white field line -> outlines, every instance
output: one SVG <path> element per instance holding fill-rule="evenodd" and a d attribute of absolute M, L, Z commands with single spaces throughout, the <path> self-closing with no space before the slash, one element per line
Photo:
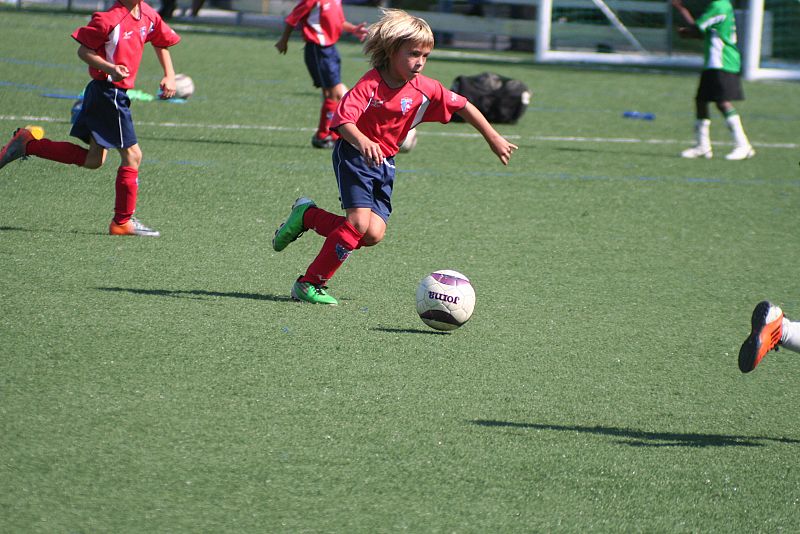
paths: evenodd
<path fill-rule="evenodd" d="M 630 138 L 584 137 L 564 136 L 529 136 L 507 135 L 506 138 L 513 141 L 555 142 L 633 144 L 657 144 L 682 145 L 692 141 L 684 139 L 652 139 Z M 289 127 L 265 125 L 217 124 L 158 122 L 136 121 L 134 125 L 168 128 L 197 128 L 211 130 L 244 130 L 267 131 L 296 132 L 314 132 L 314 128 Z M 0 115 L 0 120 L 7 121 L 28 123 L 32 122 L 67 123 L 67 119 L 41 116 L 21 115 Z M 435 136 L 457 138 L 481 138 L 480 133 L 442 132 L 422 132 L 422 136 Z M 752 142 L 753 146 L 762 148 L 795 149 L 800 148 L 800 143 L 762 143 Z M 715 142 L 715 144 L 732 145 L 730 142 Z"/>

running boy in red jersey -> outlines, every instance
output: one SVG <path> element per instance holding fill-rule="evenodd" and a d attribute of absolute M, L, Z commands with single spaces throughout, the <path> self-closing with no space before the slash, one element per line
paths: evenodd
<path fill-rule="evenodd" d="M 145 43 L 151 42 L 164 73 L 160 84 L 163 98 L 171 98 L 175 93 L 175 75 L 168 47 L 178 44 L 180 38 L 161 18 L 155 10 L 141 0 L 118 0 L 107 11 L 94 13 L 88 25 L 77 29 L 71 36 L 79 43 L 78 55 L 89 67 L 90 81 L 85 90 L 81 109 L 69 134 L 88 144 L 88 149 L 70 142 L 55 142 L 48 139 L 35 139 L 32 133 L 25 128 L 17 130 L 11 140 L 0 152 L 0 168 L 12 161 L 29 155 L 92 169 L 102 167 L 109 149 L 116 149 L 122 158 L 116 176 L 114 216 L 109 227 L 109 234 L 159 237 L 159 232 L 147 227 L 133 217 L 136 205 L 138 186 L 138 171 L 142 158 L 142 153 L 138 144 L 129 108 L 130 102 L 126 91 L 133 88 Z"/>
<path fill-rule="evenodd" d="M 284 32 L 275 45 L 280 54 L 286 54 L 288 47 L 288 40 L 295 27 L 301 26 L 306 43 L 305 48 L 305 63 L 315 86 L 322 89 L 322 104 L 317 132 L 312 137 L 312 146 L 319 148 L 331 148 L 339 135 L 330 130 L 330 121 L 337 106 L 348 88 L 341 82 L 340 66 L 341 62 L 336 45 L 343 31 L 351 33 L 363 42 L 367 34 L 365 22 L 355 26 L 345 19 L 340 0 L 301 0 L 286 18 Z"/>
<path fill-rule="evenodd" d="M 364 48 L 373 66 L 343 98 L 330 124 L 341 136 L 334 146 L 333 164 L 345 217 L 318 208 L 308 197 L 296 200 L 286 222 L 279 227 L 273 240 L 273 248 L 279 252 L 310 228 L 325 238 L 322 249 L 303 275 L 293 285 L 291 294 L 294 299 L 312 303 L 335 305 L 338 301 L 326 292 L 325 285 L 351 253 L 360 247 L 377 245 L 383 238 L 392 208 L 391 199 L 395 173 L 394 156 L 410 129 L 423 122 L 449 122 L 455 113 L 481 133 L 501 162 L 506 166 L 516 146 L 510 143 L 493 128 L 479 110 L 462 96 L 448 90 L 439 82 L 421 74 L 434 43 L 432 31 L 425 21 L 399 10 L 385 10 L 382 18 L 370 28 Z"/>

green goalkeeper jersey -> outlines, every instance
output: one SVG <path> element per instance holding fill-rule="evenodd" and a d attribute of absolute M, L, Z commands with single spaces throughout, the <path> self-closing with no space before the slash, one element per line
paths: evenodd
<path fill-rule="evenodd" d="M 707 9 L 696 21 L 697 28 L 703 33 L 705 46 L 704 59 L 704 69 L 716 69 L 734 73 L 739 73 L 741 69 L 741 59 L 737 44 L 737 33 L 733 7 L 730 0 L 714 0 Z"/>

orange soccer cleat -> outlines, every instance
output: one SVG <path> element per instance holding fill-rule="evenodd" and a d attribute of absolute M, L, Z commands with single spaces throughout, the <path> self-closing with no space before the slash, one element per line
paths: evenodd
<path fill-rule="evenodd" d="M 784 316 L 780 307 L 774 305 L 767 301 L 761 301 L 754 309 L 751 320 L 751 333 L 741 346 L 738 359 L 739 368 L 744 374 L 752 371 L 769 351 L 777 348 L 780 342 L 782 334 L 782 324 Z"/>
<path fill-rule="evenodd" d="M 14 133 L 11 139 L 0 151 L 0 169 L 9 163 L 18 159 L 26 157 L 26 148 L 28 143 L 32 140 L 36 138 L 32 132 L 26 128 L 19 128 Z"/>
<path fill-rule="evenodd" d="M 109 235 L 129 235 L 151 237 L 159 237 L 161 233 L 146 226 L 136 219 L 132 218 L 125 223 L 119 224 L 112 220 L 109 226 Z"/>

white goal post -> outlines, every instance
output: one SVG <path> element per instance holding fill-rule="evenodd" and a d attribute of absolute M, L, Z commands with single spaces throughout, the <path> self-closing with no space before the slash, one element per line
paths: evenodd
<path fill-rule="evenodd" d="M 613 10 L 615 6 L 634 11 L 663 15 L 666 21 L 671 22 L 671 3 L 667 0 L 663 3 L 626 1 L 609 2 L 610 6 L 602 0 L 591 0 L 626 41 L 633 44 L 631 51 L 594 51 L 577 47 L 568 49 L 553 46 L 553 8 L 576 4 L 574 0 L 533 0 L 538 6 L 536 29 L 536 61 L 544 63 L 586 63 L 670 67 L 688 67 L 701 68 L 703 57 L 699 54 L 678 54 L 670 50 L 653 51 L 641 45 L 623 25 Z M 747 80 L 770 79 L 800 80 L 800 65 L 762 65 L 761 55 L 764 26 L 764 0 L 749 0 L 748 10 L 744 11 L 744 27 L 739 28 L 743 67 L 743 78 Z M 672 28 L 666 27 L 660 30 L 668 41 Z"/>

